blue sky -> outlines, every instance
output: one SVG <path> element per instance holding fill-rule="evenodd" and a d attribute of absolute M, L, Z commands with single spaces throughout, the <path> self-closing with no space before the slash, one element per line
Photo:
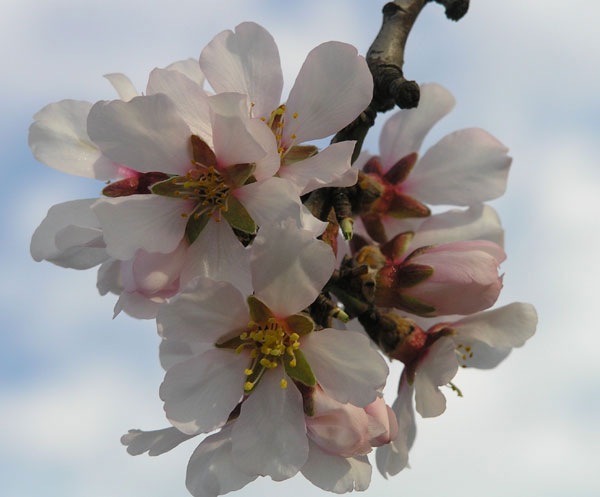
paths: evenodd
<path fill-rule="evenodd" d="M 448 497 L 595 496 L 600 494 L 597 466 L 600 413 L 597 304 L 600 186 L 598 138 L 600 131 L 600 33 L 596 28 L 600 5 L 592 0 L 581 0 L 567 10 L 559 0 L 474 0 L 469 14 L 458 23 L 447 22 L 439 5 L 427 6 L 414 28 L 407 47 L 405 71 L 411 79 L 444 84 L 457 98 L 457 107 L 429 135 L 426 146 L 454 129 L 478 125 L 490 131 L 510 148 L 514 160 L 506 195 L 494 203 L 506 229 L 505 287 L 500 304 L 517 300 L 534 302 L 541 317 L 537 335 L 521 350 L 516 350 L 496 371 L 461 371 L 456 380 L 466 397 L 459 399 L 450 395 L 445 415 L 420 422 L 410 468 L 388 482 L 375 473 L 368 495 L 430 496 L 441 493 Z M 153 323 L 112 316 L 113 298 L 97 296 L 94 271 L 78 272 L 32 261 L 28 250 L 30 235 L 53 203 L 98 195 L 100 183 L 68 176 L 34 162 L 27 145 L 27 130 L 33 114 L 47 103 L 67 98 L 95 100 L 116 98 L 103 73 L 124 72 L 143 90 L 149 70 L 186 57 L 195 57 L 216 33 L 246 20 L 257 21 L 271 31 L 279 45 L 288 90 L 307 52 L 319 43 L 333 39 L 352 43 L 364 54 L 380 26 L 382 2 L 341 0 L 292 2 L 221 0 L 217 2 L 174 0 L 168 3 L 133 0 L 51 0 L 3 0 L 0 24 L 0 52 L 3 68 L 0 98 L 0 161 L 5 185 L 1 199 L 3 344 L 0 348 L 0 475 L 4 495 L 64 497 L 186 496 L 185 469 L 194 441 L 160 458 L 128 456 L 117 440 L 129 428 L 155 429 L 166 425 L 157 389 L 163 375 L 157 361 L 157 338 Z M 278 485 L 264 479 L 245 488 L 239 495 L 255 496 L 271 490 L 306 496 L 324 494 L 299 477 Z M 375 153 L 378 133 L 384 119 L 382 115 L 365 145 Z"/>

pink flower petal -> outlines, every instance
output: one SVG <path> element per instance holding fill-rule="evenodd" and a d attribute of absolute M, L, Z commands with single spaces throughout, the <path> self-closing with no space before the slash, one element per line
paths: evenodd
<path fill-rule="evenodd" d="M 160 172 L 176 174 L 184 174 L 190 168 L 191 152 L 190 140 L 191 132 L 184 120 L 178 115 L 176 106 L 166 95 L 157 94 L 137 97 L 128 102 L 117 100 L 109 102 L 101 101 L 95 104 L 90 110 L 87 123 L 87 129 L 91 139 L 100 149 L 105 156 L 116 162 L 141 172 Z"/>
<path fill-rule="evenodd" d="M 182 217 L 180 213 L 188 211 L 186 201 L 153 195 L 133 195 L 124 197 L 99 199 L 92 207 L 102 226 L 108 254 L 115 258 L 122 260 L 131 260 L 138 249 L 142 249 L 151 252 L 169 253 L 175 250 L 183 238 L 188 219 Z"/>
<path fill-rule="evenodd" d="M 374 401 L 379 395 L 379 391 L 385 384 L 388 372 L 387 364 L 380 354 L 370 346 L 369 339 L 361 333 L 347 330 L 324 329 L 310 334 L 303 338 L 301 349 L 305 355 L 318 382 L 326 393 L 341 403 L 349 403 L 362 408 Z"/>
<path fill-rule="evenodd" d="M 233 447 L 232 452 L 234 464 L 245 473 L 250 474 L 269 475 L 274 481 L 282 481 L 295 475 L 304 465 L 308 457 L 308 446 L 301 394 L 291 380 L 287 388 L 280 388 L 280 382 L 284 374 L 282 366 L 267 372 L 259 383 L 242 405 L 241 412 L 233 427 L 232 434 Z"/>
<path fill-rule="evenodd" d="M 308 55 L 297 77 L 286 104 L 282 142 L 287 147 L 293 142 L 297 143 L 326 137 L 336 132 L 354 120 L 370 103 L 373 91 L 373 80 L 365 60 L 352 45 L 339 42 L 327 42 L 316 47 Z M 297 118 L 292 117 L 297 113 Z"/>
<path fill-rule="evenodd" d="M 423 84 L 421 88 L 420 102 L 417 108 L 402 110 L 393 115 L 386 122 L 380 136 L 379 145 L 382 163 L 385 172 L 402 158 L 414 152 L 419 152 L 422 143 L 426 135 L 437 122 L 451 111 L 455 103 L 454 97 L 443 86 L 436 84 Z"/>
<path fill-rule="evenodd" d="M 406 192 L 423 202 L 435 205 L 443 204 L 467 206 L 494 199 L 504 194 L 510 165 L 512 160 L 507 154 L 508 149 L 495 138 L 484 130 L 475 127 L 454 132 L 445 137 L 427 151 L 403 185 Z"/>
<path fill-rule="evenodd" d="M 269 118 L 271 111 L 276 109 L 279 105 L 283 83 L 278 49 L 271 35 L 263 28 L 256 23 L 246 22 L 235 27 L 235 33 L 230 30 L 223 31 L 214 38 L 204 49 L 200 57 L 200 66 L 210 84 L 217 93 L 232 92 L 247 94 L 253 104 L 253 116 Z"/>

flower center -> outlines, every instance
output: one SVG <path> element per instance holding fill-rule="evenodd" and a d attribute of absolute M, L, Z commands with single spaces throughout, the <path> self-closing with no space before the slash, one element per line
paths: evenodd
<path fill-rule="evenodd" d="M 455 351 L 458 357 L 459 363 L 462 368 L 466 368 L 467 366 L 466 361 L 473 357 L 473 351 L 471 346 L 465 346 L 464 344 L 458 343 Z"/>
<path fill-rule="evenodd" d="M 289 367 L 296 367 L 295 351 L 300 348 L 299 334 L 289 332 L 286 325 L 273 318 L 269 318 L 266 322 L 260 324 L 250 321 L 247 330 L 238 336 L 242 343 L 236 348 L 236 353 L 240 353 L 244 350 L 249 350 L 252 360 L 245 372 L 247 380 L 243 386 L 246 393 L 250 392 L 268 369 L 273 369 L 289 357 Z M 284 377 L 280 383 L 281 388 L 287 388 L 287 381 Z"/>
<path fill-rule="evenodd" d="M 193 210 L 189 213 L 182 213 L 181 216 L 186 217 L 192 216 L 198 220 L 202 215 L 207 214 L 211 217 L 216 214 L 215 220 L 220 222 L 220 212 L 226 212 L 228 207 L 227 200 L 231 187 L 226 183 L 222 174 L 213 166 L 208 167 L 194 162 L 195 167 L 189 170 L 185 176 L 181 176 L 174 179 L 174 185 L 176 188 L 174 195 L 184 200 L 194 200 L 195 204 Z"/>
<path fill-rule="evenodd" d="M 267 124 L 275 136 L 279 155 L 283 159 L 287 153 L 293 146 L 296 140 L 295 129 L 290 137 L 292 142 L 285 144 L 282 141 L 282 135 L 286 117 L 285 113 L 286 109 L 285 103 L 278 107 L 278 108 L 271 112 L 271 115 L 268 121 L 263 117 L 260 119 Z M 294 128 L 296 128 L 297 124 L 298 113 L 294 112 L 292 116 L 294 124 Z"/>

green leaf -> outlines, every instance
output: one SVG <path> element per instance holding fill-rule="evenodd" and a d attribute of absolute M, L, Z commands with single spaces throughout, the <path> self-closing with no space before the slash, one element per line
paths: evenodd
<path fill-rule="evenodd" d="M 198 237 L 207 224 L 211 216 L 207 213 L 203 213 L 197 220 L 194 215 L 191 215 L 187 224 L 185 232 L 190 244 L 192 244 Z"/>
<path fill-rule="evenodd" d="M 244 232 L 252 234 L 256 232 L 256 225 L 254 221 L 242 204 L 233 195 L 229 195 L 227 202 L 228 206 L 227 211 L 223 211 L 223 215 L 232 227 Z"/>
<path fill-rule="evenodd" d="M 290 355 L 286 353 L 283 360 L 286 373 L 293 379 L 302 383 L 308 386 L 313 386 L 316 384 L 316 380 L 308 362 L 307 361 L 304 355 L 299 349 L 295 351 L 296 364 L 293 368 L 290 363 L 293 358 Z"/>
<path fill-rule="evenodd" d="M 257 298 L 252 295 L 247 297 L 247 301 L 249 308 L 249 313 L 252 320 L 257 323 L 264 323 L 270 318 L 274 317 L 274 316 L 270 309 L 262 302 Z"/>
<path fill-rule="evenodd" d="M 289 327 L 290 331 L 294 332 L 301 336 L 306 335 L 314 330 L 315 324 L 313 320 L 309 316 L 302 314 L 295 314 L 286 318 L 285 321 Z"/>

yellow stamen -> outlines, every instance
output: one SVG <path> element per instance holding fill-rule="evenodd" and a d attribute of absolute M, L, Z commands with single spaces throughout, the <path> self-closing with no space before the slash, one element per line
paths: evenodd
<path fill-rule="evenodd" d="M 280 387 L 283 389 L 287 388 L 288 384 L 286 379 L 281 379 L 280 383 Z"/>

